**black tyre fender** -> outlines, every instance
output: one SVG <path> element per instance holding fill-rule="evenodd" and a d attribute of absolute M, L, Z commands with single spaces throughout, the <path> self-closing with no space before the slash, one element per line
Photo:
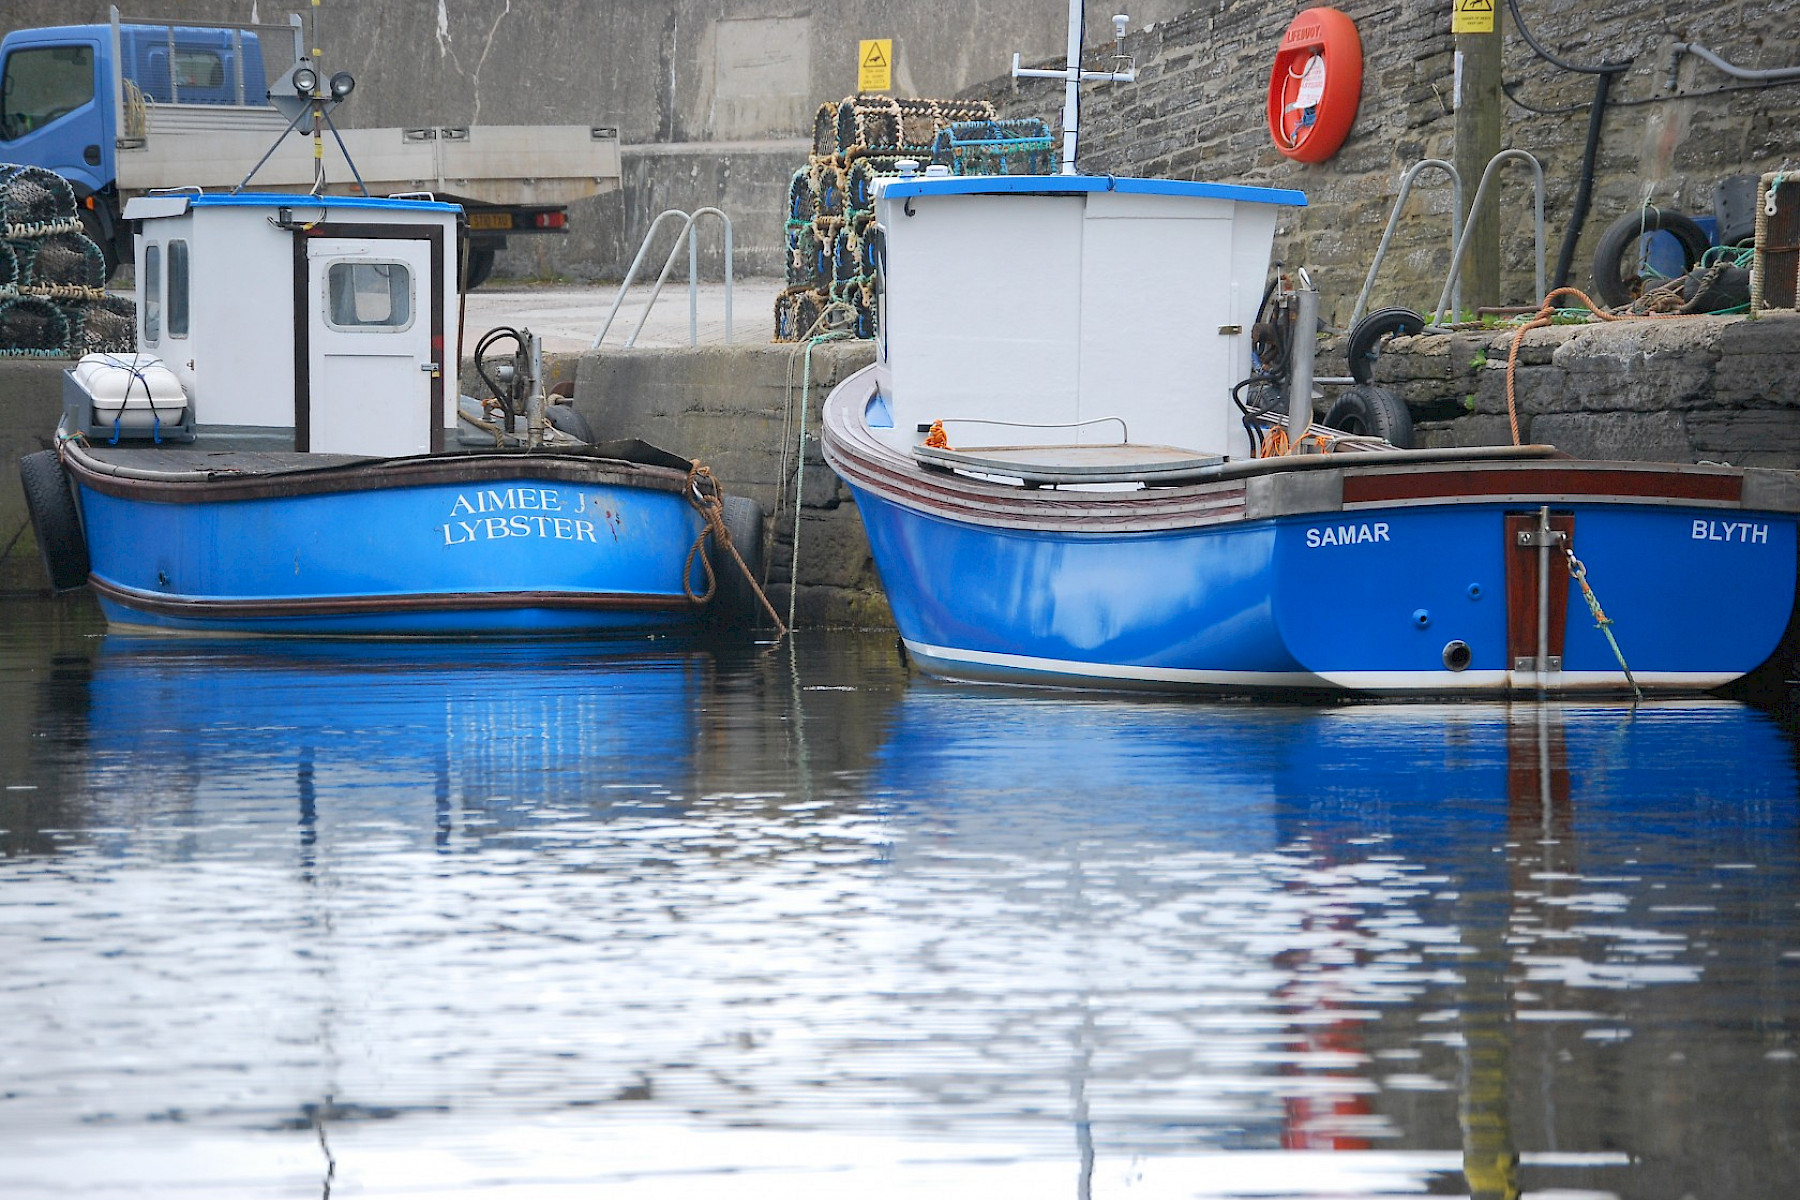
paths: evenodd
<path fill-rule="evenodd" d="M 1605 230 L 1597 243 L 1593 263 L 1594 286 L 1600 301 L 1611 307 L 1629 304 L 1643 291 L 1643 282 L 1637 268 L 1638 244 L 1641 238 L 1659 230 L 1671 234 L 1681 245 L 1684 262 L 1683 272 L 1692 270 L 1710 246 L 1710 239 L 1696 222 L 1681 213 L 1654 208 L 1627 212 Z"/>
<path fill-rule="evenodd" d="M 63 592 L 80 588 L 87 583 L 90 567 L 88 550 L 75 499 L 67 476 L 56 450 L 42 450 L 24 457 L 20 464 L 20 474 L 28 512 L 34 528 L 42 560 L 53 591 Z"/>
<path fill-rule="evenodd" d="M 549 424 L 561 432 L 591 445 L 596 441 L 591 427 L 584 417 L 570 404 L 551 403 L 546 406 L 545 415 Z"/>
<path fill-rule="evenodd" d="M 730 552 L 710 539 L 707 551 L 715 573 L 716 590 L 710 605 L 710 623 L 716 628 L 740 630 L 752 627 L 763 610 L 757 591 L 763 569 L 764 547 L 764 513 L 759 503 L 747 497 L 727 495 L 722 498 L 722 518 L 732 543 L 748 570 L 748 576 Z"/>
<path fill-rule="evenodd" d="M 1373 363 L 1379 356 L 1386 337 L 1397 335 L 1408 336 L 1422 333 L 1425 319 L 1416 311 L 1403 307 L 1388 307 L 1366 314 L 1352 326 L 1346 340 L 1346 352 L 1350 374 L 1358 384 L 1367 384 L 1371 381 Z"/>
<path fill-rule="evenodd" d="M 1404 402 L 1393 392 L 1372 384 L 1358 384 L 1343 391 L 1327 412 L 1323 423 L 1328 427 L 1348 434 L 1379 437 L 1397 448 L 1412 449 L 1413 430 L 1410 412 Z"/>

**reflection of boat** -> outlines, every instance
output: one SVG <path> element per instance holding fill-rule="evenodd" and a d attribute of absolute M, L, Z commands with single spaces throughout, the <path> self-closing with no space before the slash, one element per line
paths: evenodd
<path fill-rule="evenodd" d="M 1753 671 L 1777 650 L 1795 607 L 1800 473 L 1724 466 L 1573 461 L 1547 445 L 1413 451 L 1312 426 L 1311 379 L 1317 295 L 1304 285 L 1259 306 L 1279 205 L 1305 203 L 1295 191 L 1072 173 L 1057 176 L 905 177 L 883 182 L 874 209 L 884 243 L 878 360 L 837 387 L 824 408 L 823 453 L 853 490 L 908 655 L 926 672 L 954 678 L 1083 686 L 1405 694 L 1703 692 Z M 1589 617 L 1584 569 L 1616 627 L 1623 658 Z"/>
<path fill-rule="evenodd" d="M 968 1012 L 1021 1006 L 1027 978 L 1045 997 L 1034 1019 L 1066 1037 L 1084 1087 L 1069 1110 L 1103 1162 L 1224 1147 L 1360 1148 L 1437 1154 L 1432 1171 L 1465 1173 L 1475 1194 L 1525 1173 L 1540 1186 L 1598 1182 L 1576 1171 L 1625 1166 L 1626 1155 L 1557 1158 L 1535 1134 L 1550 1117 L 1528 1102 L 1542 1084 L 1534 1038 L 1554 1032 L 1555 1010 L 1594 1009 L 1591 1024 L 1626 1025 L 1677 1000 L 1622 1002 L 1620 992 L 1689 978 L 1685 967 L 1647 963 L 1646 937 L 1672 958 L 1715 879 L 1647 865 L 1704 860 L 1758 864 L 1757 890 L 1778 897 L 1800 886 L 1794 847 L 1800 779 L 1791 738 L 1759 709 L 1715 701 L 1656 701 L 1641 705 L 1359 705 L 1306 709 L 1001 694 L 929 684 L 911 688 L 888 730 L 876 777 L 892 814 L 896 863 L 922 875 L 934 864 L 972 898 L 967 945 L 942 936 L 916 950 L 924 965 L 961 964 L 944 986 Z M 972 962 L 985 918 L 1022 931 L 1016 953 L 992 967 Z M 1755 936 L 1779 948 L 1791 921 L 1764 906 Z M 1554 990 L 1571 975 L 1596 989 L 1576 997 Z M 1597 922 L 1581 900 L 1634 918 Z M 1052 1000 L 1072 994 L 1086 999 L 1067 1015 Z"/>
<path fill-rule="evenodd" d="M 573 802 L 598 811 L 610 803 L 663 804 L 673 781 L 692 776 L 697 698 L 711 667 L 711 654 L 677 647 L 650 651 L 624 643 L 419 643 L 346 641 L 166 642 L 113 635 L 103 645 L 88 687 L 87 746 L 91 791 L 109 801 L 142 792 L 160 805 L 231 806 L 235 797 L 296 797 L 306 821 L 363 824 L 376 815 L 443 836 L 468 821 L 471 836 L 531 825 L 539 810 Z M 606 761 L 605 787 L 597 789 L 583 764 Z"/>
<path fill-rule="evenodd" d="M 125 213 L 137 226 L 138 354 L 88 354 L 66 377 L 57 451 L 30 455 L 21 468 L 39 540 L 57 589 L 91 585 L 112 624 L 173 630 L 272 634 L 467 635 L 649 631 L 686 627 L 727 607 L 741 616 L 747 582 L 721 549 L 729 531 L 754 561 L 761 516 L 747 501 L 725 497 L 703 467 L 640 443 L 588 444 L 582 421 L 547 395 L 541 352 L 529 331 L 493 330 L 475 346 L 476 369 L 495 394 L 487 403 L 456 394 L 460 339 L 456 262 L 462 210 L 430 199 L 187 192 L 133 199 Z M 316 71 L 293 70 L 302 110 L 323 118 Z M 512 344 L 514 361 L 483 371 L 484 351 Z"/>
<path fill-rule="evenodd" d="M 1089 829 L 1113 837 L 1140 831 L 1248 852 L 1301 837 L 1336 854 L 1345 849 L 1332 839 L 1377 834 L 1408 856 L 1440 858 L 1471 833 L 1470 822 L 1503 834 L 1526 793 L 1551 788 L 1536 804 L 1566 808 L 1573 796 L 1585 818 L 1627 821 L 1634 833 L 1676 841 L 1700 823 L 1723 837 L 1780 837 L 1800 791 L 1794 747 L 1773 718 L 1749 705 L 1704 699 L 1656 701 L 1636 708 L 1605 703 L 1271 706 L 994 693 L 932 684 L 910 688 L 882 742 L 880 783 L 900 796 L 928 802 L 938 815 L 1005 830 L 1029 808 L 1047 843 Z M 1743 804 L 1742 811 L 1706 799 L 1723 795 Z M 956 797 L 981 797 L 979 805 L 962 805 Z"/>

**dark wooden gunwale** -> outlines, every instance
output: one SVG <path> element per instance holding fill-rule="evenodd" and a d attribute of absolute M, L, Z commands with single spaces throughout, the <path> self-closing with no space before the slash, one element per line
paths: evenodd
<path fill-rule="evenodd" d="M 894 503 L 942 519 L 999 528 L 1103 535 L 1202 528 L 1246 520 L 1246 481 L 1327 472 L 1341 476 L 1341 501 L 1286 508 L 1282 515 L 1320 514 L 1357 509 L 1435 504 L 1554 503 L 1566 501 L 1734 509 L 1742 506 L 1744 472 L 1737 468 L 1575 460 L 1542 446 L 1538 456 L 1493 460 L 1494 450 L 1477 450 L 1464 459 L 1438 453 L 1424 461 L 1346 454 L 1328 464 L 1315 455 L 1287 462 L 1226 464 L 1243 473 L 1202 483 L 1130 491 L 1086 492 L 1026 487 L 921 467 L 874 438 L 861 424 L 858 395 L 870 382 L 853 375 L 835 390 L 822 412 L 822 445 L 827 462 L 848 481 Z"/>
<path fill-rule="evenodd" d="M 194 479 L 195 472 L 170 472 L 168 476 L 147 478 L 109 473 L 103 469 L 107 461 L 72 443 L 64 443 L 64 461 L 81 486 L 113 497 L 180 504 L 283 498 L 447 484 L 475 485 L 502 479 L 544 480 L 596 486 L 623 486 L 670 493 L 686 492 L 687 473 L 672 468 L 563 453 L 453 454 L 396 459 L 372 459 L 281 471 L 237 473 L 227 466 Z"/>

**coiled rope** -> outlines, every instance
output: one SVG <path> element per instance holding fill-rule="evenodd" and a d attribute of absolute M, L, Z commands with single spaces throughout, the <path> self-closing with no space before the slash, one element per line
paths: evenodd
<path fill-rule="evenodd" d="M 1678 313 L 1649 313 L 1617 314 L 1608 312 L 1580 290 L 1573 287 L 1560 287 L 1552 290 L 1544 298 L 1540 308 L 1530 321 L 1518 327 L 1509 347 L 1506 372 L 1506 392 L 1507 408 L 1513 445 L 1522 445 L 1517 412 L 1515 382 L 1518 356 L 1525 334 L 1530 330 L 1550 325 L 1560 308 L 1554 302 L 1558 296 L 1571 296 L 1580 302 L 1596 317 L 1605 322 L 1663 319 L 1685 315 Z"/>

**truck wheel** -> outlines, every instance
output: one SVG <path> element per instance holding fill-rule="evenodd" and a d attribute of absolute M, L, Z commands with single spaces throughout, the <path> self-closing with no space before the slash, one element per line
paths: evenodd
<path fill-rule="evenodd" d="M 494 267 L 496 254 L 493 249 L 471 248 L 469 252 L 466 267 L 466 288 L 471 291 L 480 286 L 488 280 Z"/>
<path fill-rule="evenodd" d="M 119 267 L 121 260 L 114 239 L 107 235 L 98 216 L 94 211 L 83 207 L 78 210 L 84 234 L 92 241 L 101 252 L 104 265 L 105 279 L 110 281 Z"/>
<path fill-rule="evenodd" d="M 62 592 L 82 587 L 87 583 L 90 567 L 88 551 L 70 484 L 57 452 L 47 449 L 27 455 L 20 461 L 20 475 L 29 515 L 33 524 L 43 563 L 53 591 Z"/>

